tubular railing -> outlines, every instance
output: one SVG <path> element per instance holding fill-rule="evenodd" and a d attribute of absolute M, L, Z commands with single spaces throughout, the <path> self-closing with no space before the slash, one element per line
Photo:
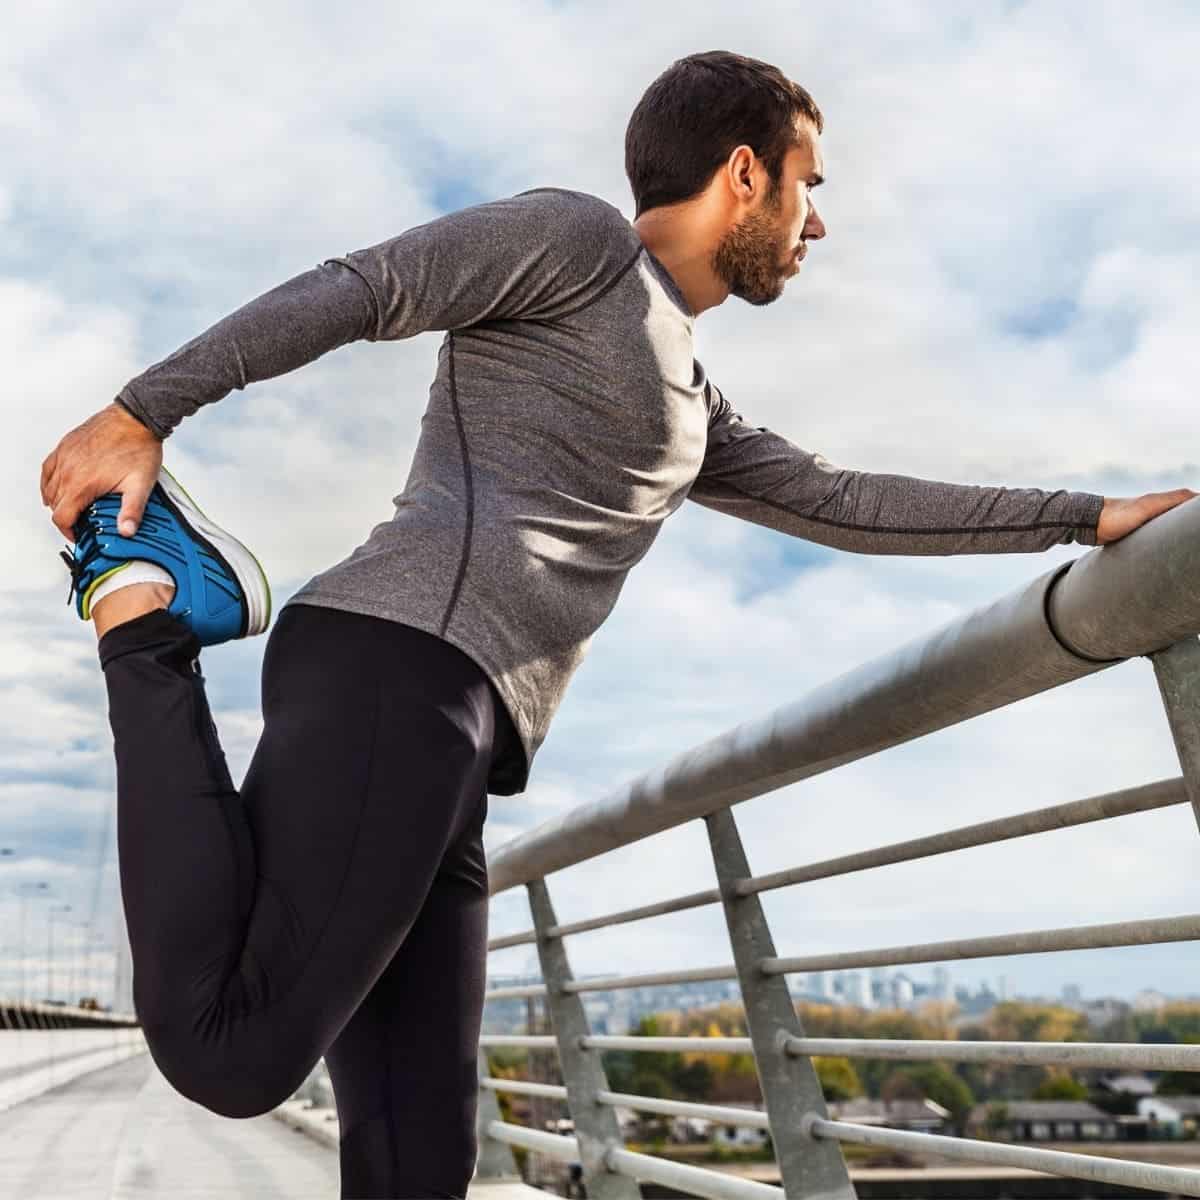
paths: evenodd
<path fill-rule="evenodd" d="M 1200 939 L 1200 913 L 796 957 L 779 957 L 759 897 L 765 891 L 1165 807 L 1189 804 L 1200 827 L 1200 502 L 1186 502 L 1119 541 L 1058 566 L 1023 587 L 758 719 L 740 724 L 603 796 L 504 844 L 488 861 L 492 895 L 523 885 L 528 892 L 534 928 L 491 940 L 489 950 L 535 944 L 545 983 L 492 989 L 487 1000 L 543 996 L 554 1036 L 489 1035 L 481 1038 L 480 1176 L 514 1175 L 511 1146 L 580 1164 L 591 1200 L 640 1198 L 639 1179 L 712 1198 L 787 1197 L 854 1198 L 841 1143 L 921 1150 L 950 1160 L 1026 1168 L 1061 1176 L 1200 1197 L 1200 1171 L 1102 1156 L 876 1127 L 829 1119 L 813 1055 L 1200 1072 L 1200 1045 L 940 1041 L 806 1037 L 784 979 L 789 973 Z M 731 806 L 1134 658 L 1149 658 L 1182 767 L 1180 776 L 757 876 L 749 868 Z M 694 819 L 705 820 L 718 887 L 564 925 L 555 916 L 545 876 Z M 565 939 L 573 934 L 718 903 L 722 906 L 733 956 L 730 964 L 578 981 L 569 970 Z M 581 993 L 722 978 L 739 981 L 749 1037 L 600 1037 L 589 1032 Z M 769 1130 L 780 1173 L 782 1189 L 627 1150 L 614 1115 L 617 1105 L 638 1111 L 697 1117 Z M 761 1111 L 613 1093 L 601 1062 L 605 1050 L 749 1053 L 754 1057 L 764 1103 Z M 501 1121 L 497 1092 L 565 1099 L 575 1127 L 571 1138 Z M 493 1078 L 485 1052 L 505 1046 L 557 1050 L 564 1085 Z"/>

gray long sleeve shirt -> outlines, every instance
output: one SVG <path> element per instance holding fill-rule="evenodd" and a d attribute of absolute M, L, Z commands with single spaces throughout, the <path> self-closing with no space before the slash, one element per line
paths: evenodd
<path fill-rule="evenodd" d="M 494 764 L 488 790 L 504 796 L 524 791 L 534 757 L 594 633 L 612 610 L 629 569 L 646 554 L 662 522 L 686 499 L 785 533 L 853 552 L 913 555 L 1039 551 L 1067 541 L 1094 545 L 1103 497 L 1090 493 L 956 484 L 842 469 L 765 427 L 747 424 L 693 355 L 694 315 L 673 279 L 616 207 L 587 193 L 547 187 L 452 212 L 373 246 L 324 261 L 253 300 L 129 382 L 116 399 L 163 438 L 197 408 L 248 384 L 292 370 L 347 342 L 399 340 L 427 330 L 445 331 L 410 472 L 391 519 L 377 525 L 345 559 L 309 580 L 288 600 L 397 620 L 440 636 L 471 656 L 495 683 L 521 737 L 521 753 Z"/>

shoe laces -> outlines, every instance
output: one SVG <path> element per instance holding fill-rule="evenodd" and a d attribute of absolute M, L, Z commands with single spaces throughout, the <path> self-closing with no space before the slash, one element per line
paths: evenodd
<path fill-rule="evenodd" d="M 68 607 L 71 605 L 87 576 L 93 564 L 102 551 L 94 524 L 81 515 L 74 528 L 77 540 L 74 553 L 68 548 L 58 552 L 72 574 L 67 600 Z M 88 509 L 89 514 L 94 510 Z"/>

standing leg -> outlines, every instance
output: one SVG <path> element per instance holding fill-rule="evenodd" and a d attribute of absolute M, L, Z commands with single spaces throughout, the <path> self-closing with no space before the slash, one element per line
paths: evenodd
<path fill-rule="evenodd" d="M 262 663 L 264 728 L 240 795 L 232 785 L 204 694 L 194 635 L 162 609 L 115 626 L 100 641 L 116 750 L 121 887 L 133 957 L 135 1003 L 154 1061 L 177 1090 L 218 1113 L 245 1118 L 274 1108 L 296 1089 L 371 991 L 417 919 L 449 846 L 475 816 L 490 764 L 493 713 L 491 688 L 477 664 L 450 644 L 410 626 L 327 609 L 292 604 L 279 614 Z"/>
<path fill-rule="evenodd" d="M 488 798 L 482 793 L 470 825 L 447 852 L 415 924 L 381 977 L 325 1055 L 335 1094 L 341 1133 L 340 1158 L 343 1197 L 464 1197 L 476 1160 L 477 1056 L 485 986 L 488 890 L 482 833 Z"/>

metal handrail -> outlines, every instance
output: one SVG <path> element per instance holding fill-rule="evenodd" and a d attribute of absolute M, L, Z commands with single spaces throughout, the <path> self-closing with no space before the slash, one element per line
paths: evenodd
<path fill-rule="evenodd" d="M 522 884 L 529 888 L 535 929 L 493 938 L 489 950 L 536 943 L 545 983 L 493 988 L 485 999 L 543 996 L 554 1020 L 555 1037 L 485 1035 L 480 1045 L 557 1049 L 565 1086 L 484 1077 L 485 1088 L 565 1100 L 576 1119 L 576 1138 L 568 1140 L 485 1117 L 480 1128 L 497 1142 L 581 1160 L 589 1187 L 608 1200 L 639 1196 L 619 1181 L 628 1176 L 715 1197 L 781 1196 L 781 1190 L 622 1149 L 616 1124 L 597 1105 L 693 1116 L 770 1129 L 787 1195 L 849 1200 L 854 1194 L 838 1142 L 913 1148 L 961 1161 L 994 1163 L 1200 1196 L 1200 1171 L 830 1121 L 812 1065 L 814 1055 L 1200 1071 L 1200 1047 L 1149 1044 L 991 1042 L 806 1037 L 782 977 L 796 972 L 1200 939 L 1200 914 L 1013 933 L 835 954 L 778 956 L 757 895 L 767 890 L 1189 802 L 1200 823 L 1200 552 L 1200 504 L 1184 504 L 1118 542 L 1060 566 L 1007 596 L 817 689 L 808 696 L 693 748 L 609 795 L 515 838 L 488 858 L 491 894 Z M 1141 655 L 1151 658 L 1184 775 L 757 876 L 751 874 L 730 809 L 735 804 Z M 700 816 L 706 819 L 719 887 L 568 924 L 556 920 L 544 876 Z M 583 979 L 572 978 L 562 944 L 567 935 L 715 903 L 723 905 L 735 959 L 733 965 Z M 735 978 L 742 988 L 749 1038 L 619 1037 L 590 1034 L 579 996 L 585 992 Z M 763 1089 L 766 1110 L 747 1110 L 609 1091 L 596 1050 L 753 1053 Z"/>
<path fill-rule="evenodd" d="M 1118 542 L 1094 550 L 1053 569 L 1002 598 L 847 673 L 763 717 L 736 726 L 635 778 L 608 796 L 576 808 L 506 842 L 489 857 L 489 889 L 493 895 L 686 822 L 1083 677 L 1131 657 L 1150 654 L 1200 630 L 1200 502 L 1188 502 L 1166 512 Z"/>
<path fill-rule="evenodd" d="M 1094 1181 L 1161 1190 L 1170 1194 L 1200 1196 L 1200 1171 L 1078 1153 L 1003 1144 L 974 1139 L 882 1128 L 815 1117 L 806 1121 L 805 1132 L 814 1137 L 934 1154 L 951 1160 L 1023 1168 Z"/>
<path fill-rule="evenodd" d="M 932 1039 L 787 1037 L 781 1041 L 781 1048 L 786 1054 L 910 1061 L 939 1060 L 970 1062 L 1200 1072 L 1200 1044 L 1071 1042 L 972 1041 Z M 581 1039 L 582 1048 L 624 1052 L 749 1054 L 753 1049 L 749 1037 L 592 1035 Z M 479 1040 L 484 1047 L 557 1048 L 556 1038 L 549 1036 L 511 1035 L 485 1035 Z"/>
<path fill-rule="evenodd" d="M 764 1129 L 768 1128 L 768 1115 L 760 1109 L 745 1109 L 607 1091 L 599 1091 L 595 1098 L 597 1103 L 669 1115 L 688 1116 L 724 1123 Z M 566 1100 L 568 1091 L 564 1086 L 486 1076 L 479 1080 L 480 1086 L 496 1091 Z"/>
<path fill-rule="evenodd" d="M 628 1178 L 680 1187 L 692 1194 L 714 1200 L 782 1200 L 784 1194 L 779 1188 L 649 1156 L 611 1146 L 604 1155 L 604 1165 L 613 1172 Z M 496 1140 L 528 1149 L 565 1162 L 579 1161 L 581 1153 L 577 1138 L 532 1130 L 494 1119 L 485 1126 L 486 1133 Z"/>

